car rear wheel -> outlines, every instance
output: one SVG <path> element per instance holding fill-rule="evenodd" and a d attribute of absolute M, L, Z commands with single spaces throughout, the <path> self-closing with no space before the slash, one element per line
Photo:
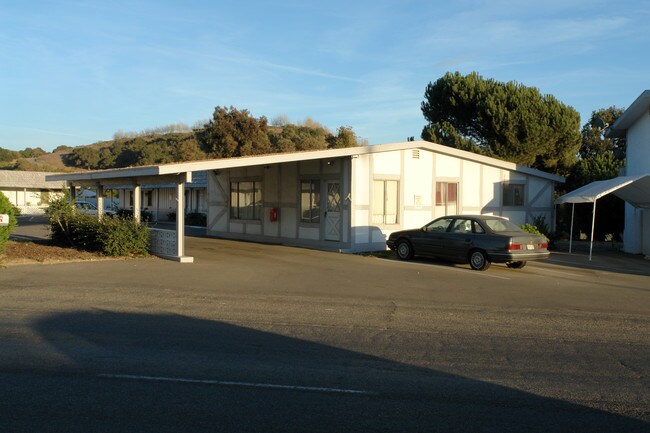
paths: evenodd
<path fill-rule="evenodd" d="M 404 240 L 398 241 L 396 250 L 398 258 L 402 260 L 409 260 L 413 257 L 414 253 L 413 249 L 411 245 L 408 241 Z"/>
<path fill-rule="evenodd" d="M 524 261 L 517 261 L 515 262 L 511 262 L 506 264 L 507 267 L 510 268 L 515 269 L 519 269 L 523 268 L 526 264 L 528 262 Z"/>
<path fill-rule="evenodd" d="M 480 271 L 486 271 L 490 266 L 490 262 L 485 252 L 480 250 L 474 250 L 470 252 L 469 259 L 469 263 L 472 269 Z"/>

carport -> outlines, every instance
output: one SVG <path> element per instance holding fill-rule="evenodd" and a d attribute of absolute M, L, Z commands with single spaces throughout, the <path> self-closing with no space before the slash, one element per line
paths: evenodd
<path fill-rule="evenodd" d="M 185 170 L 177 165 L 160 165 L 80 173 L 50 175 L 45 177 L 49 181 L 66 181 L 70 189 L 71 198 L 75 200 L 76 187 L 91 187 L 96 189 L 97 197 L 98 218 L 103 218 L 103 192 L 105 186 L 119 186 L 130 185 L 134 191 L 133 214 L 134 220 L 139 222 L 141 218 L 141 184 L 175 184 L 176 208 L 176 231 L 151 229 L 150 241 L 152 252 L 156 255 L 183 263 L 192 263 L 194 258 L 185 255 L 184 241 L 185 233 L 184 222 L 185 196 L 184 192 L 186 184 L 192 181 L 192 170 Z"/>
<path fill-rule="evenodd" d="M 572 205 L 569 251 L 570 253 L 572 248 L 573 226 L 575 203 L 593 203 L 589 258 L 590 261 L 592 257 L 593 241 L 596 210 L 596 203 L 598 199 L 608 194 L 612 193 L 636 208 L 646 209 L 650 209 L 650 174 L 635 176 L 624 176 L 611 179 L 593 182 L 564 195 L 555 200 L 555 204 L 571 203 Z"/>

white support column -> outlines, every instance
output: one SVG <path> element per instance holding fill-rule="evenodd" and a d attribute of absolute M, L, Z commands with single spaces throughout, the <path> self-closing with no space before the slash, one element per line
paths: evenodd
<path fill-rule="evenodd" d="M 572 251 L 572 247 L 573 231 L 574 217 L 575 203 L 572 203 L 571 223 L 570 232 L 569 249 L 569 253 L 573 252 Z"/>
<path fill-rule="evenodd" d="M 592 259 L 592 251 L 593 247 L 594 231 L 595 222 L 596 208 L 596 201 L 595 199 L 593 203 L 592 218 L 591 235 L 590 242 L 589 257 L 589 261 L 593 260 Z"/>
<path fill-rule="evenodd" d="M 134 184 L 133 189 L 133 215 L 134 221 L 139 222 L 141 221 L 141 186 L 138 184 Z"/>
<path fill-rule="evenodd" d="M 104 190 L 103 185 L 97 183 L 96 190 L 97 213 L 97 217 L 100 222 L 103 219 L 104 215 Z"/>
<path fill-rule="evenodd" d="M 185 188 L 186 182 L 191 182 L 191 173 L 181 173 L 178 178 L 176 189 L 177 208 L 176 211 L 176 224 L 177 246 L 177 254 L 178 260 L 182 263 L 193 263 L 193 257 L 185 256 L 184 245 L 185 247 L 184 241 L 185 235 L 184 230 L 185 224 L 184 220 L 185 202 Z"/>

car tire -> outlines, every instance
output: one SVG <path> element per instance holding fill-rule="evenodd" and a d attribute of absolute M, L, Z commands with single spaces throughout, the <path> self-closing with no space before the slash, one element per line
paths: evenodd
<path fill-rule="evenodd" d="M 411 243 L 406 240 L 401 240 L 397 242 L 396 251 L 398 258 L 402 260 L 408 260 L 413 259 L 414 253 Z"/>
<path fill-rule="evenodd" d="M 505 265 L 509 268 L 516 269 L 520 269 L 526 266 L 527 262 L 525 261 L 518 261 L 514 262 L 510 262 Z"/>
<path fill-rule="evenodd" d="M 472 250 L 469 255 L 468 259 L 470 266 L 473 270 L 484 271 L 488 269 L 491 264 L 487 255 L 484 251 L 480 250 Z"/>

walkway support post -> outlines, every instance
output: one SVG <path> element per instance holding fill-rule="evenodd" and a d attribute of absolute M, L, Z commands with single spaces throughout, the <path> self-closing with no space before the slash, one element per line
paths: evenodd
<path fill-rule="evenodd" d="M 574 217 L 575 203 L 572 203 L 571 223 L 570 232 L 569 251 L 570 254 L 572 251 L 572 247 L 573 231 Z"/>
<path fill-rule="evenodd" d="M 176 216 L 177 253 L 178 260 L 182 263 L 193 263 L 193 257 L 189 256 L 185 256 L 184 245 L 185 247 L 184 241 L 185 235 L 184 230 L 185 224 L 184 219 L 185 215 L 185 187 L 187 182 L 191 182 L 191 172 L 179 174 L 176 186 L 176 197 L 177 201 Z"/>
<path fill-rule="evenodd" d="M 592 251 L 593 247 L 594 231 L 595 222 L 596 206 L 596 200 L 595 199 L 593 203 L 592 216 L 591 237 L 590 242 L 589 257 L 589 261 L 593 260 L 592 259 Z"/>
<path fill-rule="evenodd" d="M 133 188 L 133 217 L 135 222 L 139 223 L 141 220 L 141 188 L 140 184 L 136 183 Z"/>
<path fill-rule="evenodd" d="M 102 221 L 104 217 L 104 190 L 103 185 L 99 184 L 97 184 L 96 189 L 96 193 L 97 213 L 97 217 L 98 221 Z"/>

